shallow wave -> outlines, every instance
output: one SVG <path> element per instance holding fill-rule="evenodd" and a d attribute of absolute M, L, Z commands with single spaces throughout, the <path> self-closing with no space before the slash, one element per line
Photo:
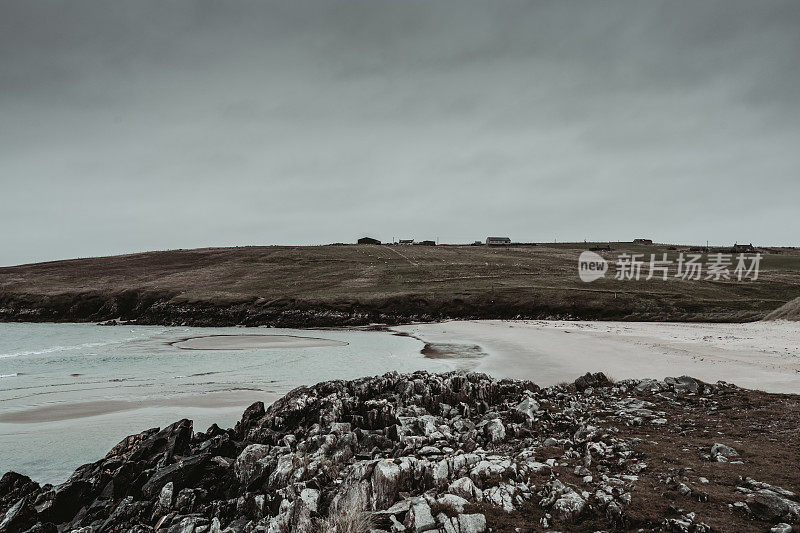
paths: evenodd
<path fill-rule="evenodd" d="M 9 374 L 0 374 L 0 378 L 16 377 L 20 374 L 18 373 L 13 373 Z"/>
<path fill-rule="evenodd" d="M 68 351 L 108 346 L 113 345 L 122 344 L 139 340 L 143 340 L 154 337 L 162 333 L 167 330 L 163 330 L 147 335 L 133 336 L 115 340 L 98 342 L 84 343 L 75 345 L 63 346 L 58 345 L 38 350 L 30 350 L 0 354 L 0 359 L 20 357 L 34 355 L 38 355 Z"/>

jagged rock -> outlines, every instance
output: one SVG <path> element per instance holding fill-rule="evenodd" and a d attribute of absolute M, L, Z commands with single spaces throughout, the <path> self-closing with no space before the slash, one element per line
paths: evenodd
<path fill-rule="evenodd" d="M 487 435 L 491 442 L 495 443 L 500 442 L 504 440 L 506 436 L 505 428 L 501 420 L 497 418 L 491 420 L 486 424 L 485 429 Z"/>
<path fill-rule="evenodd" d="M 602 371 L 594 374 L 588 373 L 576 379 L 574 383 L 575 387 L 578 391 L 583 391 L 588 388 L 595 388 L 611 385 L 608 379 Z"/>
<path fill-rule="evenodd" d="M 423 498 L 412 503 L 405 519 L 404 526 L 409 530 L 416 533 L 420 533 L 437 529 L 437 525 L 432 515 L 430 506 Z"/>
<path fill-rule="evenodd" d="M 569 523 L 592 511 L 592 520 L 605 520 L 613 529 L 624 524 L 639 473 L 648 467 L 637 452 L 635 439 L 619 436 L 618 424 L 635 425 L 666 418 L 664 403 L 704 401 L 723 390 L 723 385 L 705 385 L 684 377 L 661 382 L 628 380 L 612 385 L 603 374 L 587 374 L 574 384 L 541 389 L 529 382 L 493 379 L 483 374 L 392 373 L 348 381 L 331 381 L 293 390 L 265 410 L 260 401 L 250 406 L 234 429 L 224 430 L 212 425 L 205 433 L 192 434 L 192 423 L 186 419 L 160 430 L 155 428 L 124 439 L 102 460 L 80 467 L 64 485 L 42 487 L 15 473 L 0 478 L 0 511 L 6 532 L 36 528 L 29 533 L 52 533 L 48 521 L 57 519 L 60 532 L 90 528 L 95 533 L 109 531 L 197 533 L 283 533 L 312 531 L 315 520 L 341 513 L 370 512 L 375 520 L 374 531 L 443 531 L 455 533 L 479 533 L 488 529 L 484 514 L 469 514 L 474 503 L 512 512 L 537 501 L 545 513 L 538 525 L 547 528 L 555 522 Z M 745 477 L 741 487 L 756 515 L 789 521 L 797 519 L 795 495 L 784 489 Z M 676 475 L 669 478 L 670 487 L 684 492 L 690 481 Z M 704 526 L 692 518 L 669 518 L 690 524 L 697 532 Z M 667 522 L 659 520 L 656 526 L 662 530 Z M 645 401 L 636 395 L 655 395 Z"/>
<path fill-rule="evenodd" d="M 39 484 L 32 481 L 29 477 L 13 472 L 8 472 L 0 478 L 0 510 L 3 503 L 8 504 L 15 503 L 25 496 L 33 493 L 40 489 Z"/>
<path fill-rule="evenodd" d="M 396 497 L 399 482 L 401 474 L 401 468 L 392 461 L 382 460 L 375 464 L 372 481 L 374 497 L 374 509 L 379 510 L 385 509 L 392 505 Z"/>
<path fill-rule="evenodd" d="M 265 408 L 264 403 L 259 401 L 254 403 L 247 408 L 244 412 L 240 422 L 237 423 L 234 432 L 242 439 L 246 438 L 251 428 L 257 424 L 265 414 Z"/>
<path fill-rule="evenodd" d="M 170 425 L 159 431 L 150 430 L 134 437 L 133 441 L 122 441 L 106 458 L 121 457 L 129 461 L 145 460 L 149 461 L 162 456 L 170 457 L 187 455 L 190 447 L 193 425 L 191 420 L 184 419 Z"/>
<path fill-rule="evenodd" d="M 452 482 L 448 488 L 448 492 L 470 501 L 482 501 L 482 492 L 469 477 L 462 477 Z"/>
<path fill-rule="evenodd" d="M 539 403 L 529 397 L 527 397 L 514 407 L 515 411 L 521 415 L 524 419 L 528 420 L 534 418 L 536 414 L 540 407 Z"/>
<path fill-rule="evenodd" d="M 9 508 L 0 524 L 0 533 L 11 533 L 25 530 L 32 526 L 36 521 L 37 514 L 31 502 L 29 497 L 23 497 L 15 504 Z"/>
<path fill-rule="evenodd" d="M 196 480 L 199 476 L 200 471 L 210 459 L 210 455 L 202 454 L 182 459 L 173 464 L 156 471 L 156 472 L 142 487 L 142 494 L 147 498 L 151 498 L 160 493 L 164 485 L 169 482 L 172 482 L 175 488 L 179 490 L 188 486 Z"/>
<path fill-rule="evenodd" d="M 269 446 L 261 444 L 250 444 L 241 452 L 234 462 L 233 467 L 235 476 L 245 487 L 249 487 L 253 482 L 261 479 L 267 469 L 267 465 L 260 461 L 268 456 L 270 450 Z"/>
<path fill-rule="evenodd" d="M 83 503 L 91 493 L 92 487 L 89 482 L 81 480 L 69 481 L 55 488 L 53 492 L 53 496 L 48 508 L 44 513 L 49 521 L 59 524 L 67 521 L 85 504 Z"/>
<path fill-rule="evenodd" d="M 514 496 L 516 492 L 512 486 L 506 483 L 500 483 L 499 485 L 485 489 L 483 492 L 483 501 L 502 508 L 507 512 L 510 512 L 514 510 Z"/>

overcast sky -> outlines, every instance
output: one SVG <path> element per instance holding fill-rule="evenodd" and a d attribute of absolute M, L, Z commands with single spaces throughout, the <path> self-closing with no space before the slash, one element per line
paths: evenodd
<path fill-rule="evenodd" d="M 800 245 L 800 1 L 690 1 L 380 1 L 84 1 L 3 0 L 0 13 L 0 265 L 158 249 L 257 244 L 312 244 L 353 240 L 361 236 L 469 242 L 491 235 L 507 235 L 518 241 L 654 239 L 658 241 Z"/>

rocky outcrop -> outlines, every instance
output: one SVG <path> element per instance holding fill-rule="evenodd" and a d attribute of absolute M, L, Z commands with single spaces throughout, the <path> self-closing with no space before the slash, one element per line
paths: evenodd
<path fill-rule="evenodd" d="M 570 385 L 542 389 L 529 381 L 495 380 L 483 374 L 392 374 L 349 381 L 332 381 L 296 389 L 267 408 L 259 402 L 248 408 L 235 428 L 224 430 L 214 426 L 198 434 L 187 419 L 126 438 L 99 461 L 81 467 L 61 486 L 40 485 L 19 474 L 7 473 L 0 482 L 0 532 L 97 532 L 116 531 L 188 533 L 302 532 L 337 529 L 335 524 L 360 517 L 363 531 L 481 533 L 526 516 L 542 528 L 560 527 L 565 530 L 602 523 L 607 530 L 630 527 L 629 510 L 637 493 L 638 474 L 650 467 L 636 447 L 642 440 L 623 436 L 619 427 L 661 428 L 669 414 L 659 409 L 657 399 L 680 405 L 682 400 L 708 403 L 734 386 L 710 385 L 685 377 L 662 381 L 634 380 L 613 383 L 601 374 L 589 374 Z M 738 488 L 752 517 L 775 524 L 799 521 L 800 504 L 793 492 L 746 477 Z M 645 531 L 709 531 L 695 512 L 651 520 L 637 519 L 636 528 Z M 717 442 L 706 457 L 710 465 L 718 457 L 737 458 L 736 450 Z"/>

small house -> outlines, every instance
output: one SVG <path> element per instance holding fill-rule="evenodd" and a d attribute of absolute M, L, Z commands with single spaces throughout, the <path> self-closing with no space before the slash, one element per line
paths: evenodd
<path fill-rule="evenodd" d="M 400 239 L 399 242 L 399 244 L 404 245 L 410 245 L 414 244 L 414 239 Z"/>
<path fill-rule="evenodd" d="M 733 245 L 732 252 L 737 253 L 756 252 L 756 248 L 751 244 L 753 243 L 747 244 L 739 244 L 737 243 Z"/>
<path fill-rule="evenodd" d="M 436 244 L 436 242 L 432 240 L 424 240 L 422 241 L 421 241 L 417 244 L 424 246 L 435 246 Z"/>
<path fill-rule="evenodd" d="M 511 244 L 511 239 L 508 237 L 487 237 L 486 242 L 487 245 L 507 245 Z"/>
<path fill-rule="evenodd" d="M 638 238 L 637 238 L 633 240 L 633 244 L 644 245 L 652 245 L 653 243 L 652 239 Z"/>

